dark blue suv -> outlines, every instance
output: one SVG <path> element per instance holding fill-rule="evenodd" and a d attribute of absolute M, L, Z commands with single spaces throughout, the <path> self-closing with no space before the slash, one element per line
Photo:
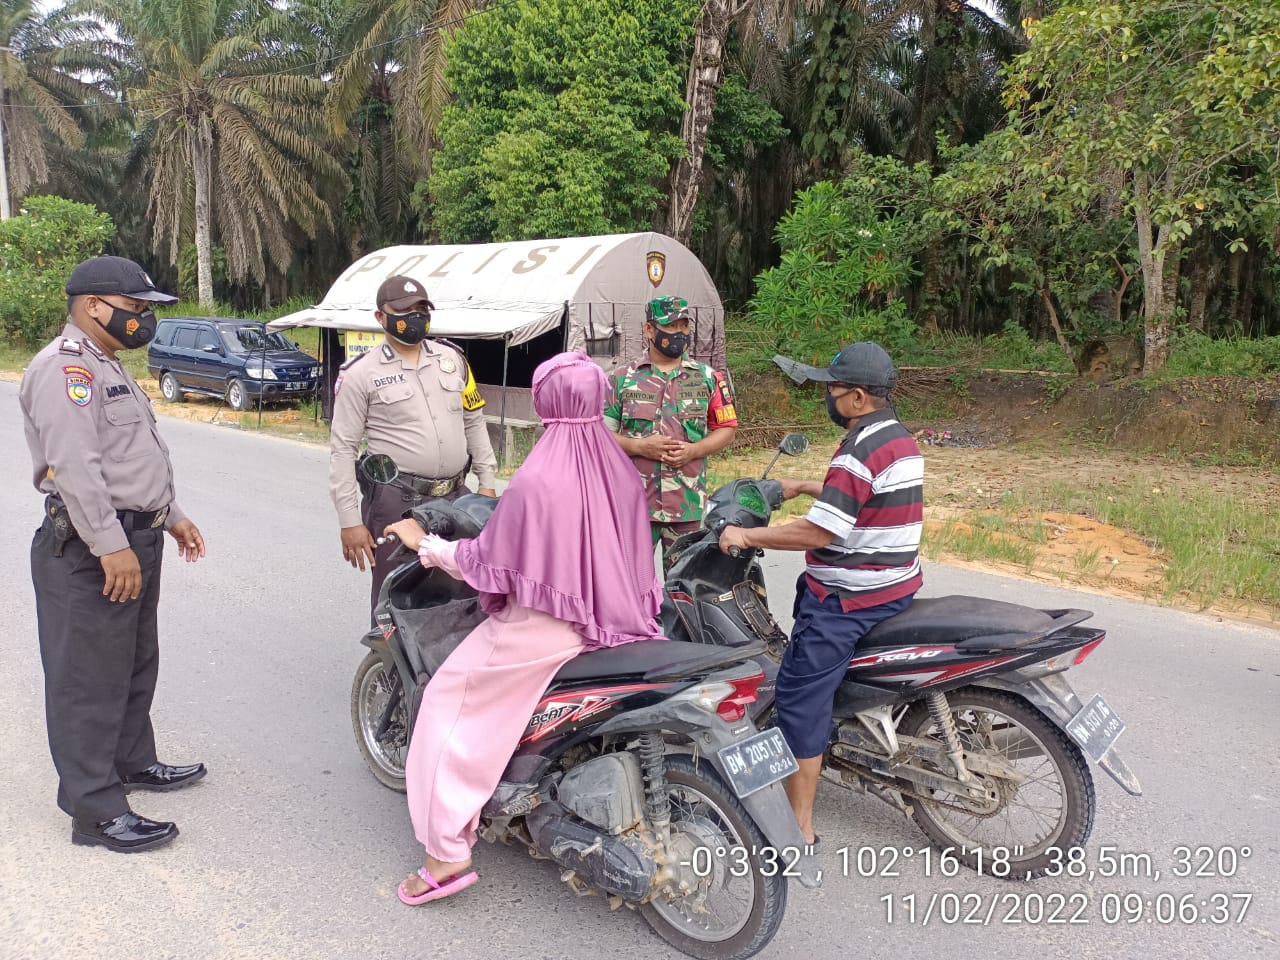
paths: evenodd
<path fill-rule="evenodd" d="M 159 382 L 162 395 L 168 402 L 179 402 L 186 392 L 225 398 L 232 410 L 246 410 L 260 402 L 280 401 L 316 395 L 321 369 L 317 360 L 298 349 L 297 345 L 278 333 L 268 332 L 260 322 L 218 318 L 167 318 L 159 321 L 157 332 L 148 349 L 148 370 Z"/>

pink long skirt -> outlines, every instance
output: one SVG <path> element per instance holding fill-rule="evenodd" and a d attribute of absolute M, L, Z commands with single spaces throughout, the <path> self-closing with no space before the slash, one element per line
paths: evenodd
<path fill-rule="evenodd" d="M 406 762 L 407 801 L 416 836 L 431 857 L 447 863 L 466 861 L 474 844 L 480 811 L 492 794 L 539 701 L 558 669 L 583 650 L 580 636 L 570 624 L 535 610 L 510 604 L 481 623 L 446 660 L 426 686 Z"/>

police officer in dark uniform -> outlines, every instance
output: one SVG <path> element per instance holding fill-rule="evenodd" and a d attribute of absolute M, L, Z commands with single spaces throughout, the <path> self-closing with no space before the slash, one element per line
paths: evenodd
<path fill-rule="evenodd" d="M 432 498 L 453 499 L 467 492 L 464 482 L 469 472 L 476 474 L 479 494 L 496 497 L 496 461 L 488 435 L 484 403 L 463 353 L 447 341 L 428 338 L 432 305 L 422 284 L 408 276 L 391 276 L 377 289 L 375 317 L 386 333 L 384 344 L 345 363 L 336 383 L 331 431 L 330 492 L 339 516 L 343 557 L 363 571 L 366 560 L 372 565 L 371 608 L 376 604 L 396 543 L 376 545 L 375 538 L 419 503 Z M 357 466 L 361 439 L 367 436 L 369 454 L 386 454 L 396 463 L 400 473 L 398 484 L 360 488 Z"/>
<path fill-rule="evenodd" d="M 50 748 L 59 779 L 58 806 L 73 818 L 72 842 L 128 853 L 170 842 L 179 833 L 175 823 L 152 820 L 132 812 L 126 794 L 134 790 L 168 791 L 189 785 L 205 775 L 204 765 L 174 766 L 158 762 L 150 714 L 158 667 L 157 613 L 164 531 L 173 536 L 184 559 L 192 563 L 205 555 L 204 538 L 175 502 L 172 466 L 149 401 L 117 357 L 119 351 L 143 347 L 155 335 L 156 319 L 150 305 L 178 299 L 157 290 L 140 265 L 120 257 L 98 257 L 77 265 L 66 285 L 69 317 L 62 334 L 32 359 L 21 384 L 20 399 L 37 489 L 46 495 L 44 521 L 34 537 L 31 552 Z"/>

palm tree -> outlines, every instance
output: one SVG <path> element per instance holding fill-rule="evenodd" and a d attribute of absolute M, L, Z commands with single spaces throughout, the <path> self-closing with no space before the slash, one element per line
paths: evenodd
<path fill-rule="evenodd" d="M 299 21 L 267 0 L 94 0 L 93 7 L 131 50 L 125 94 L 137 117 L 136 151 L 144 158 L 150 180 L 149 214 L 154 224 L 153 245 L 158 251 L 167 243 L 170 262 L 177 263 L 182 242 L 194 234 L 197 253 L 199 302 L 213 303 L 212 249 L 215 233 L 225 249 L 230 276 L 265 283 L 268 261 L 282 274 L 292 261 L 297 229 L 310 238 L 333 222 L 322 186 L 343 180 L 341 168 L 329 154 L 321 127 L 324 81 L 312 74 L 309 45 Z"/>
<path fill-rule="evenodd" d="M 450 34 L 481 4 L 475 0 L 346 0 L 336 5 L 321 1 L 336 21 L 332 31 L 332 81 L 326 103 L 326 117 L 332 133 L 342 139 L 345 161 L 353 185 L 343 205 L 352 258 L 360 256 L 366 247 L 402 242 L 412 229 L 413 217 L 408 199 L 415 182 L 428 176 L 431 151 L 436 147 L 435 130 L 448 95 L 444 77 L 444 44 Z"/>
<path fill-rule="evenodd" d="M 674 164 L 670 173 L 666 233 L 686 245 L 691 237 L 702 175 L 702 166 L 719 90 L 725 75 L 726 52 L 730 28 L 737 24 L 741 33 L 744 47 L 754 54 L 757 68 L 751 72 L 753 82 L 768 85 L 770 72 L 774 78 L 778 72 L 765 70 L 767 62 L 781 60 L 794 32 L 798 0 L 704 0 L 696 25 L 685 97 L 687 107 L 682 120 L 681 135 L 687 150 Z M 820 0 L 805 0 L 805 7 L 814 8 L 820 5 Z"/>
<path fill-rule="evenodd" d="M 20 200 L 32 186 L 49 180 L 48 138 L 69 147 L 79 147 L 83 140 L 82 124 L 111 109 L 111 101 L 99 79 L 108 62 L 98 48 L 104 46 L 94 23 L 64 8 L 42 15 L 36 12 L 33 0 L 0 0 L 0 219 L 11 216 L 11 201 Z"/>

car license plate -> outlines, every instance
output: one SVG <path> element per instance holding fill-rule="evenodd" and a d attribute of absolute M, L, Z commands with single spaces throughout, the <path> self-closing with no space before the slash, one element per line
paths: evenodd
<path fill-rule="evenodd" d="M 718 756 L 736 795 L 741 798 L 760 790 L 798 771 L 798 765 L 780 730 L 771 728 L 718 751 Z"/>
<path fill-rule="evenodd" d="M 1093 761 L 1098 762 L 1113 745 L 1125 728 L 1125 724 L 1115 713 L 1100 695 L 1096 695 L 1067 723 L 1067 731 Z"/>
<path fill-rule="evenodd" d="M 292 390 L 300 390 L 304 389 L 306 385 L 305 382 L 291 382 L 287 384 L 287 389 Z"/>

